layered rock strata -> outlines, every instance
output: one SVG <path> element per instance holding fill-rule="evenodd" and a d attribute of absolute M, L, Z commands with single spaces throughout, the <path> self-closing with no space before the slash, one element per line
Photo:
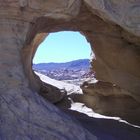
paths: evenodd
<path fill-rule="evenodd" d="M 96 137 L 83 128 L 76 122 L 61 112 L 55 107 L 36 93 L 41 91 L 43 84 L 37 76 L 32 72 L 32 59 L 39 44 L 48 33 L 67 30 L 78 31 L 85 35 L 95 53 L 96 59 L 93 63 L 96 76 L 98 80 L 114 84 L 119 88 L 117 95 L 113 96 L 113 91 L 108 94 L 108 98 L 106 98 L 106 91 L 99 90 L 96 94 L 98 98 L 100 93 L 99 101 L 94 98 L 93 105 L 97 102 L 96 106 L 100 113 L 112 115 L 116 114 L 113 107 L 111 107 L 115 100 L 115 109 L 119 108 L 117 115 L 121 114 L 127 118 L 133 113 L 139 116 L 140 99 L 140 72 L 139 74 L 140 66 L 140 18 L 140 6 L 139 1 L 123 1 L 119 2 L 116 0 L 98 0 L 100 1 L 94 0 L 50 0 L 46 1 L 42 0 L 10 0 L 6 1 L 0 1 L 0 69 L 0 139 L 5 140 L 17 139 L 24 140 L 34 139 L 65 140 L 77 139 L 82 140 L 94 140 Z M 50 89 L 45 85 L 45 91 L 49 91 L 46 94 L 55 96 L 55 91 L 58 96 L 57 90 Z M 136 116 L 130 118 L 135 122 L 139 123 Z M 94 96 L 94 87 L 93 91 L 88 93 Z M 133 112 L 128 108 L 133 108 Z M 110 106 L 109 110 L 106 109 Z M 129 110 L 125 112 L 124 110 Z"/>

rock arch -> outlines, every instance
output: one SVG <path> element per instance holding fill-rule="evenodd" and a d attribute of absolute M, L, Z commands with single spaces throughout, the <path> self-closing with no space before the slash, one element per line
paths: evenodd
<path fill-rule="evenodd" d="M 38 80 L 34 76 L 33 72 L 31 70 L 31 61 L 35 51 L 34 48 L 36 49 L 38 45 L 43 38 L 45 33 L 47 34 L 53 32 L 68 30 L 81 32 L 87 39 L 91 44 L 91 46 L 94 51 L 97 59 L 93 62 L 93 66 L 96 72 L 96 76 L 99 81 L 110 83 L 110 85 L 104 88 L 111 88 L 110 94 L 108 91 L 97 91 L 96 92 L 105 99 L 104 97 L 112 97 L 112 99 L 107 105 L 109 109 L 102 109 L 98 102 L 95 106 L 99 106 L 97 112 L 108 115 L 118 115 L 122 113 L 121 117 L 127 118 L 128 114 L 128 112 L 133 111 L 129 108 L 133 108 L 137 107 L 140 101 L 139 97 L 139 93 L 140 89 L 138 76 L 139 76 L 138 67 L 140 67 L 139 63 L 139 59 L 136 59 L 139 57 L 137 53 L 139 50 L 133 43 L 133 45 L 129 43 L 130 40 L 124 39 L 123 33 L 126 33 L 122 28 L 109 22 L 103 20 L 97 16 L 91 13 L 85 5 L 82 5 L 78 15 L 77 16 L 68 20 L 52 18 L 48 17 L 41 17 L 37 19 L 32 27 L 31 26 L 30 33 L 28 39 L 26 43 L 30 50 L 31 54 L 29 53 L 23 60 L 30 58 L 30 65 L 25 63 L 26 70 L 29 75 L 33 87 L 42 86 L 37 84 Z M 109 108 L 110 104 L 113 100 L 117 102 L 116 103 L 114 109 Z M 128 120 L 133 119 L 134 116 L 131 113 Z M 94 94 L 94 87 L 91 91 L 91 94 Z M 125 108 L 129 105 L 130 105 L 127 111 Z M 26 47 L 22 48 L 25 52 Z M 104 105 L 108 102 L 107 98 Z M 123 113 L 124 109 L 127 113 Z M 118 85 L 114 87 L 113 84 Z M 132 74 L 138 74 L 137 76 Z M 57 99 L 63 99 L 57 97 Z M 122 106 L 119 106 L 121 102 Z M 94 106 L 92 107 L 96 110 Z M 52 94 L 52 91 L 49 92 Z M 90 25 L 89 23 L 90 20 Z M 130 63 L 131 60 L 131 65 Z M 113 90 L 112 87 L 113 86 Z"/>
<path fill-rule="evenodd" d="M 86 40 L 90 40 L 90 35 L 95 34 L 109 34 L 111 35 L 117 32 L 117 30 L 113 28 L 113 25 L 107 23 L 100 19 L 99 17 L 92 15 L 90 11 L 84 6 L 82 7 L 80 12 L 77 16 L 76 18 L 68 19 L 70 20 L 59 19 L 55 19 L 48 17 L 43 17 L 37 18 L 32 27 L 30 28 L 25 45 L 22 51 L 23 62 L 25 69 L 25 71 L 29 78 L 31 82 L 31 87 L 34 89 L 39 90 L 41 85 L 41 80 L 40 82 L 36 76 L 35 76 L 33 71 L 32 70 L 32 60 L 36 50 L 39 45 L 48 34 L 52 32 L 63 31 L 78 31 L 82 33 L 88 39 Z M 89 20 L 91 20 L 91 24 L 89 26 Z M 94 43 L 92 41 L 92 48 L 93 50 L 93 45 Z M 97 35 L 93 35 L 93 37 L 95 36 Z M 89 34 L 89 38 L 88 36 Z"/>
<path fill-rule="evenodd" d="M 81 140 L 90 139 L 95 139 L 97 138 L 83 128 L 76 122 L 69 117 L 65 115 L 52 105 L 49 103 L 44 101 L 35 91 L 39 91 L 42 84 L 34 74 L 31 69 L 31 62 L 36 49 L 38 45 L 48 33 L 65 30 L 79 31 L 83 33 L 91 44 L 96 56 L 96 60 L 93 65 L 96 72 L 96 76 L 101 82 L 103 86 L 106 81 L 112 89 L 111 94 L 102 93 L 102 88 L 100 85 L 94 86 L 93 90 L 91 90 L 92 85 L 89 90 L 85 89 L 88 94 L 92 94 L 96 93 L 94 100 L 99 99 L 100 103 L 104 102 L 107 105 L 96 103 L 96 111 L 105 114 L 114 115 L 116 113 L 126 118 L 132 122 L 139 124 L 140 108 L 139 110 L 140 94 L 140 75 L 139 71 L 140 67 L 140 53 L 139 10 L 139 1 L 123 1 L 119 10 L 120 2 L 112 0 L 108 1 L 84 0 L 85 1 L 77 0 L 50 0 L 46 1 L 42 0 L 14 0 L 0 2 L 0 54 L 0 75 L 1 79 L 0 84 L 0 139 L 39 139 L 45 139 L 46 137 L 53 140 L 56 139 L 77 139 Z M 116 110 L 110 108 L 112 104 L 115 104 Z M 81 99 L 89 102 L 87 95 L 86 97 Z M 33 91 L 29 90 L 32 86 Z M 119 96 L 113 93 L 119 93 Z M 114 83 L 116 87 L 112 86 Z M 105 98 L 107 95 L 109 98 Z"/>

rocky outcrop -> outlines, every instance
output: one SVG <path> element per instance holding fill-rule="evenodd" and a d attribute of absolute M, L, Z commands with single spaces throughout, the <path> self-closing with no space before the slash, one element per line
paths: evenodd
<path fill-rule="evenodd" d="M 65 115 L 61 112 L 58 109 L 48 102 L 43 100 L 36 92 L 39 92 L 43 85 L 39 78 L 34 74 L 31 68 L 32 66 L 32 59 L 39 44 L 49 32 L 53 32 L 67 30 L 78 31 L 85 35 L 88 41 L 90 42 L 95 54 L 96 59 L 93 63 L 96 74 L 98 80 L 114 84 L 121 89 L 121 100 L 119 97 L 109 95 L 109 98 L 104 98 L 102 93 L 100 103 L 108 101 L 106 106 L 96 104 L 100 111 L 100 113 L 104 113 L 108 106 L 110 106 L 109 114 L 112 115 L 114 114 L 113 108 L 111 108 L 112 103 L 117 100 L 116 105 L 115 103 L 116 108 L 123 108 L 124 110 L 120 110 L 120 114 L 123 112 L 126 118 L 133 113 L 130 111 L 122 112 L 126 109 L 130 110 L 127 105 L 121 104 L 127 96 L 128 100 L 127 99 L 128 104 L 132 104 L 134 114 L 137 113 L 137 108 L 139 108 L 140 94 L 140 75 L 139 71 L 140 67 L 140 34 L 139 25 L 140 21 L 139 14 L 140 10 L 139 1 L 127 0 L 128 1 L 107 0 L 109 1 L 102 0 L 98 1 L 94 0 L 46 0 L 48 1 L 40 0 L 9 0 L 9 1 L 0 1 L 0 72 L 0 139 L 5 140 L 17 139 L 24 140 L 35 139 L 64 140 L 68 139 L 69 140 L 73 139 L 82 140 L 93 140 L 97 138 L 87 131 L 71 118 Z M 51 95 L 52 89 L 44 87 L 49 90 L 48 94 Z M 130 94 L 126 95 L 122 91 L 126 90 Z M 135 115 L 131 118 L 135 120 Z"/>
<path fill-rule="evenodd" d="M 84 95 L 71 95 L 73 96 L 72 99 L 76 100 L 76 98 L 81 102 L 85 103 L 88 106 L 94 109 L 94 111 L 99 113 L 102 114 L 110 116 L 118 116 L 132 123 L 139 124 L 139 118 L 140 114 L 139 101 L 137 101 L 137 98 L 133 97 L 132 97 L 131 93 L 117 86 L 110 83 L 99 81 L 98 82 L 93 84 L 85 83 L 80 87 L 83 89 Z"/>

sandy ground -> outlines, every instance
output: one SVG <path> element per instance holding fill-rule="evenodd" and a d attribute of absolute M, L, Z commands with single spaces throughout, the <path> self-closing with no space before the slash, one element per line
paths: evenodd
<path fill-rule="evenodd" d="M 58 87 L 60 89 L 65 89 L 67 91 L 68 95 L 74 92 L 81 94 L 82 94 L 82 91 L 80 87 L 76 85 L 71 84 L 64 82 L 55 80 L 48 77 L 42 74 L 35 72 L 40 78 L 42 81 L 51 85 Z"/>

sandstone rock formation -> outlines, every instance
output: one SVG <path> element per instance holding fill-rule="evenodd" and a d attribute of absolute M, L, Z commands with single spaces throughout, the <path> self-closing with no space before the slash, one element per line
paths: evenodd
<path fill-rule="evenodd" d="M 3 140 L 27 140 L 31 139 L 68 140 L 94 140 L 96 137 L 83 128 L 76 122 L 61 112 L 51 104 L 43 99 L 37 93 L 43 85 L 39 78 L 32 72 L 32 60 L 39 43 L 46 37 L 48 33 L 67 30 L 78 31 L 85 35 L 95 53 L 96 59 L 93 63 L 96 76 L 98 80 L 114 84 L 122 91 L 115 96 L 109 95 L 109 98 L 104 98 L 104 93 L 100 93 L 100 102 L 96 106 L 101 113 L 104 113 L 108 106 L 110 106 L 109 115 L 114 115 L 112 104 L 117 100 L 115 107 L 118 108 L 123 108 L 123 110 L 119 110 L 119 114 L 123 112 L 122 116 L 129 117 L 132 113 L 128 106 L 130 104 L 130 109 L 132 106 L 134 115 L 139 115 L 138 109 L 140 106 L 140 42 L 140 5 L 139 0 L 128 0 L 124 1 L 110 0 L 107 1 L 103 0 L 50 0 L 9 0 L 5 1 L 0 1 L 0 79 L 0 139 Z M 135 122 L 140 123 L 137 117 L 133 116 L 130 120 Z M 103 102 L 103 103 L 107 101 L 107 106 L 99 105 Z M 52 90 L 48 88 L 48 94 L 51 94 Z M 129 99 L 123 104 L 119 104 L 125 101 L 125 99 Z M 124 112 L 123 111 L 128 108 L 128 111 Z M 95 97 L 93 101 L 97 102 Z M 51 95 L 55 96 L 55 92 Z M 125 95 L 127 91 L 129 94 Z M 121 93 L 121 99 L 119 97 Z"/>
<path fill-rule="evenodd" d="M 136 100 L 138 99 L 132 96 L 131 93 L 117 86 L 107 82 L 98 81 L 97 83 L 91 84 L 86 84 L 86 83 L 82 85 L 83 92 L 86 93 L 82 96 L 77 99 L 82 101 L 81 102 L 87 103 L 86 104 L 86 105 L 94 109 L 94 111 L 99 112 L 97 113 L 104 114 L 110 116 L 118 116 L 130 122 L 135 123 L 139 123 L 140 110 L 139 105 L 139 101 Z M 77 96 L 76 94 L 75 96 Z"/>

